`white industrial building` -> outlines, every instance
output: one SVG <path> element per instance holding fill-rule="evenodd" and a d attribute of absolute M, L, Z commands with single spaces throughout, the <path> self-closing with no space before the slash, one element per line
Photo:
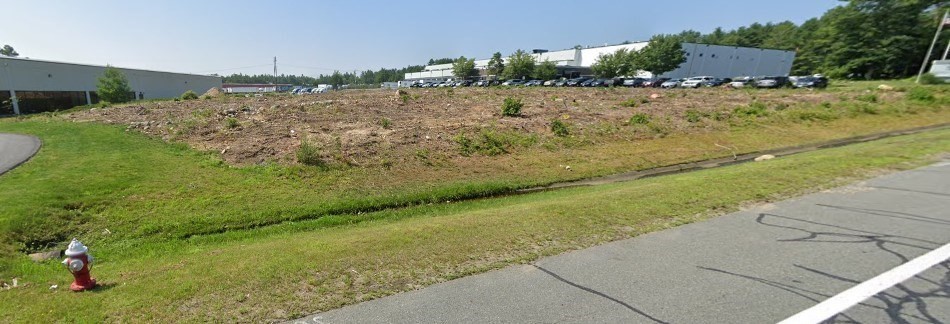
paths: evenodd
<path fill-rule="evenodd" d="M 796 54 L 795 51 L 688 43 L 682 44 L 687 60 L 678 68 L 658 77 L 681 78 L 696 76 L 730 77 L 743 76 L 788 76 Z M 646 46 L 648 42 L 635 43 L 555 51 L 536 50 L 531 54 L 538 63 L 550 61 L 556 64 L 561 75 L 569 77 L 592 75 L 591 66 L 604 54 L 613 53 L 620 49 L 631 51 L 638 51 Z M 405 73 L 405 81 L 441 81 L 454 78 L 451 64 L 427 65 L 422 72 Z M 475 60 L 476 69 L 484 76 L 489 59 Z M 641 77 L 654 77 L 651 73 L 645 71 L 637 75 Z M 507 65 L 508 58 L 504 56 L 503 60 Z"/>
<path fill-rule="evenodd" d="M 81 105 L 93 104 L 99 101 L 96 94 L 98 79 L 103 76 L 106 66 L 101 66 L 7 57 L 0 56 L 0 115 L 23 114 L 66 109 Z M 200 94 L 214 87 L 222 87 L 222 77 L 122 68 L 116 68 L 125 75 L 133 92 L 130 96 L 137 99 L 170 98 L 177 97 L 189 90 Z"/>

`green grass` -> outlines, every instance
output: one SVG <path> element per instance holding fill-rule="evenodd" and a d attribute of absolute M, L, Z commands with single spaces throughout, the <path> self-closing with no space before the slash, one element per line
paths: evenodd
<path fill-rule="evenodd" d="M 244 167 L 229 167 L 216 152 L 199 152 L 179 143 L 168 143 L 114 126 L 68 121 L 54 114 L 0 120 L 0 132 L 36 134 L 45 144 L 34 159 L 0 178 L 0 197 L 0 282 L 17 276 L 28 287 L 0 292 L 0 314 L 14 314 L 13 321 L 66 320 L 70 321 L 213 320 L 261 321 L 291 317 L 414 288 L 460 276 L 680 224 L 733 208 L 740 203 L 773 199 L 864 176 L 871 169 L 918 165 L 950 147 L 950 131 L 939 131 L 719 170 L 599 187 L 454 203 L 448 203 L 527 187 L 878 132 L 950 122 L 946 87 L 933 86 L 890 92 L 866 90 L 870 83 L 858 83 L 826 91 L 841 91 L 847 101 L 798 103 L 792 108 L 753 103 L 711 115 L 696 109 L 693 123 L 703 131 L 675 133 L 672 122 L 690 123 L 689 117 L 676 119 L 634 111 L 628 127 L 605 124 L 602 135 L 592 137 L 580 131 L 552 141 L 541 135 L 485 127 L 481 132 L 463 135 L 467 141 L 453 143 L 471 157 L 455 159 L 424 149 L 414 150 L 418 165 L 366 168 L 347 165 L 338 147 L 311 147 L 304 157 L 334 156 L 333 161 L 300 166 L 267 163 Z M 94 271 L 108 289 L 77 295 L 47 291 L 50 284 L 68 285 L 69 275 L 57 262 L 33 264 L 21 253 L 59 246 L 75 235 L 91 246 L 99 262 Z M 853 91 L 875 91 L 875 102 L 854 100 Z M 655 139 L 627 138 L 624 132 L 657 135 Z M 195 120 L 211 111 L 194 111 Z M 745 192 L 727 192 L 721 188 L 741 188 Z M 801 90 L 778 90 L 792 95 Z"/>
<path fill-rule="evenodd" d="M 774 200 L 866 177 L 882 169 L 906 169 L 934 161 L 936 155 L 950 151 L 950 130 L 943 130 L 791 156 L 762 163 L 752 163 L 686 174 L 594 187 L 580 188 L 458 203 L 438 204 L 364 214 L 345 215 L 180 239 L 148 238 L 116 242 L 88 242 L 99 263 L 92 270 L 105 288 L 81 294 L 47 290 L 50 284 L 67 285 L 71 276 L 55 261 L 36 264 L 19 257 L 9 262 L 3 278 L 15 276 L 27 286 L 0 293 L 0 310 L 11 321 L 263 321 L 295 317 L 512 264 L 695 221 L 733 210 L 745 203 Z M 157 149 L 188 159 L 202 159 L 202 155 L 163 146 L 130 135 L 132 147 L 157 145 Z M 136 183 L 128 183 L 123 195 L 137 195 Z M 212 178 L 220 177 L 222 173 L 212 172 Z"/>

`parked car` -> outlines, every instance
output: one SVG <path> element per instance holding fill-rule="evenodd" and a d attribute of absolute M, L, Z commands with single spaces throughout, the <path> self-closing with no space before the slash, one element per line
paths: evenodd
<path fill-rule="evenodd" d="M 554 86 L 560 80 L 547 80 L 542 83 L 542 86 L 548 87 L 549 86 Z"/>
<path fill-rule="evenodd" d="M 807 76 L 805 77 L 799 77 L 792 83 L 793 87 L 798 88 L 826 88 L 828 85 L 828 79 L 824 77 Z"/>
<path fill-rule="evenodd" d="M 543 82 L 544 81 L 538 80 L 528 80 L 530 81 L 526 81 L 523 85 L 527 87 L 536 86 L 541 86 Z"/>
<path fill-rule="evenodd" d="M 661 84 L 661 88 L 665 88 L 669 89 L 670 88 L 674 88 L 679 86 L 681 82 L 685 81 L 685 79 L 680 78 L 682 79 L 671 79 L 666 81 Z"/>
<path fill-rule="evenodd" d="M 711 76 L 698 76 L 696 77 L 691 77 L 684 81 L 678 86 L 685 88 L 697 88 L 701 86 L 706 82 L 716 79 Z"/>
<path fill-rule="evenodd" d="M 715 78 L 712 80 L 706 81 L 702 83 L 703 86 L 708 87 L 715 87 L 732 82 L 732 78 Z"/>
<path fill-rule="evenodd" d="M 568 82 L 572 81 L 570 80 L 572 79 L 561 79 L 563 80 L 556 81 L 554 84 L 555 87 L 562 87 L 567 86 Z"/>
<path fill-rule="evenodd" d="M 643 87 L 655 87 L 653 88 L 659 87 L 665 82 L 669 81 L 671 79 L 669 78 L 656 78 L 658 79 L 648 80 L 644 81 L 642 84 Z"/>
<path fill-rule="evenodd" d="M 523 80 L 513 79 L 512 79 L 507 81 L 506 81 L 500 85 L 507 86 L 516 86 L 523 85 L 527 82 Z"/>
<path fill-rule="evenodd" d="M 649 80 L 642 78 L 630 78 L 628 79 L 624 79 L 622 85 L 628 87 L 643 87 L 645 82 L 649 81 Z"/>
<path fill-rule="evenodd" d="M 749 86 L 754 86 L 755 79 L 752 77 L 744 76 L 746 77 L 737 77 L 732 80 L 728 85 L 733 88 L 741 88 Z"/>
<path fill-rule="evenodd" d="M 783 76 L 769 76 L 760 78 L 755 81 L 755 88 L 780 88 L 786 86 L 788 82 L 788 78 Z"/>
<path fill-rule="evenodd" d="M 611 78 L 613 79 L 608 79 L 604 82 L 604 86 L 612 87 L 615 86 L 623 86 L 627 79 L 621 78 Z"/>
<path fill-rule="evenodd" d="M 570 86 L 574 87 L 578 86 L 582 86 L 583 83 L 589 81 L 590 79 L 588 78 L 581 77 L 577 78 L 571 79 L 566 83 L 566 86 Z"/>

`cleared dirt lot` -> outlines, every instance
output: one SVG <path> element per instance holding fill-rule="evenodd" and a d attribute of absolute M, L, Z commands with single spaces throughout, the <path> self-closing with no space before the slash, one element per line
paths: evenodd
<path fill-rule="evenodd" d="M 631 140 L 681 132 L 696 132 L 727 127 L 735 108 L 757 102 L 770 109 L 784 109 L 850 100 L 849 96 L 827 91 L 790 90 L 770 91 L 714 89 L 687 90 L 556 88 L 461 88 L 456 89 L 358 90 L 334 92 L 317 95 L 295 96 L 286 95 L 257 97 L 230 96 L 203 100 L 155 102 L 77 112 L 68 116 L 74 120 L 128 125 L 129 129 L 171 140 L 185 141 L 197 149 L 219 152 L 228 163 L 242 165 L 266 162 L 295 163 L 294 154 L 302 141 L 310 141 L 320 147 L 323 159 L 328 162 L 363 166 L 418 162 L 419 155 L 438 156 L 444 159 L 463 159 L 456 139 L 459 134 L 473 135 L 485 129 L 530 137 L 531 145 L 561 145 L 566 141 L 573 143 L 594 143 L 607 140 Z M 520 117 L 503 117 L 500 106 L 506 97 L 521 99 L 525 103 Z M 571 140 L 555 138 L 551 130 L 551 122 L 558 119 L 569 126 Z M 651 127 L 627 127 L 631 116 L 638 113 L 648 114 Z M 883 100 L 902 95 L 897 93 L 881 94 Z"/>

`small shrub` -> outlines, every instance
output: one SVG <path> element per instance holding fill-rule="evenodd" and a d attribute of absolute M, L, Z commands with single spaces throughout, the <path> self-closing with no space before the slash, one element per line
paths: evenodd
<path fill-rule="evenodd" d="M 194 92 L 190 90 L 188 90 L 181 95 L 181 99 L 184 100 L 194 100 L 199 99 L 199 96 Z"/>
<path fill-rule="evenodd" d="M 877 103 L 879 99 L 878 98 L 876 94 L 872 93 L 870 93 L 866 94 L 860 95 L 855 98 L 856 100 L 871 103 Z"/>
<path fill-rule="evenodd" d="M 239 126 L 239 123 L 237 119 L 233 117 L 229 117 L 225 119 L 225 127 L 229 129 L 231 129 L 235 128 Z"/>
<path fill-rule="evenodd" d="M 308 141 L 302 141 L 296 153 L 297 161 L 302 164 L 306 165 L 315 166 L 324 166 L 325 164 L 323 160 L 321 159 L 319 149 L 316 145 L 313 144 Z"/>
<path fill-rule="evenodd" d="M 489 156 L 498 155 L 508 153 L 511 147 L 516 146 L 528 147 L 537 143 L 537 136 L 532 136 L 514 132 L 501 132 L 490 129 L 482 129 L 477 135 L 470 137 L 464 134 L 459 134 L 453 139 L 459 146 L 461 155 L 468 156 L 476 153 Z"/>
<path fill-rule="evenodd" d="M 653 122 L 651 122 L 647 124 L 647 126 L 652 132 L 660 137 L 664 137 L 670 133 L 669 129 L 663 125 Z"/>
<path fill-rule="evenodd" d="M 763 103 L 758 101 L 754 101 L 746 106 L 736 107 L 733 112 L 740 115 L 754 117 L 759 117 L 768 115 L 767 106 Z"/>
<path fill-rule="evenodd" d="M 700 121 L 702 117 L 701 113 L 695 110 L 687 110 L 686 113 L 686 120 L 691 123 L 695 123 Z"/>
<path fill-rule="evenodd" d="M 723 121 L 728 119 L 729 118 L 729 114 L 725 112 L 722 112 L 718 111 L 712 114 L 713 119 L 717 121 Z"/>
<path fill-rule="evenodd" d="M 391 121 L 387 118 L 383 118 L 379 121 L 379 125 L 383 128 L 386 129 L 390 129 L 391 125 Z"/>
<path fill-rule="evenodd" d="M 516 116 L 520 115 L 521 107 L 522 109 L 523 105 L 522 100 L 509 97 L 504 100 L 502 107 L 502 112 L 503 116 Z"/>
<path fill-rule="evenodd" d="M 878 114 L 878 109 L 874 106 L 867 104 L 854 104 L 856 105 L 852 105 L 847 109 L 854 114 Z"/>
<path fill-rule="evenodd" d="M 645 124 L 649 123 L 650 119 L 649 115 L 648 115 L 644 113 L 635 113 L 629 120 L 629 124 L 633 125 L 638 124 Z"/>
<path fill-rule="evenodd" d="M 620 106 L 631 108 L 636 107 L 638 106 L 639 102 L 638 100 L 631 98 L 620 103 Z"/>
<path fill-rule="evenodd" d="M 205 100 L 211 100 L 212 98 L 211 96 L 207 95 L 206 95 L 202 97 Z"/>
<path fill-rule="evenodd" d="M 803 121 L 830 121 L 838 118 L 838 116 L 831 111 L 804 110 L 793 111 L 791 115 L 794 118 Z"/>
<path fill-rule="evenodd" d="M 907 99 L 915 101 L 930 102 L 934 101 L 935 97 L 932 91 L 926 88 L 920 87 L 914 87 L 909 90 L 906 95 Z"/>
<path fill-rule="evenodd" d="M 562 137 L 569 135 L 569 128 L 567 124 L 566 123 L 556 119 L 552 122 L 551 127 L 551 131 L 553 132 L 555 136 Z"/>
<path fill-rule="evenodd" d="M 943 84 L 946 82 L 943 79 L 939 78 L 933 74 L 931 73 L 926 73 L 922 75 L 921 74 L 920 83 L 921 84 L 930 85 L 934 85 Z"/>
<path fill-rule="evenodd" d="M 822 102 L 821 105 L 821 107 L 828 109 L 830 109 L 832 106 L 833 105 L 829 102 Z"/>

